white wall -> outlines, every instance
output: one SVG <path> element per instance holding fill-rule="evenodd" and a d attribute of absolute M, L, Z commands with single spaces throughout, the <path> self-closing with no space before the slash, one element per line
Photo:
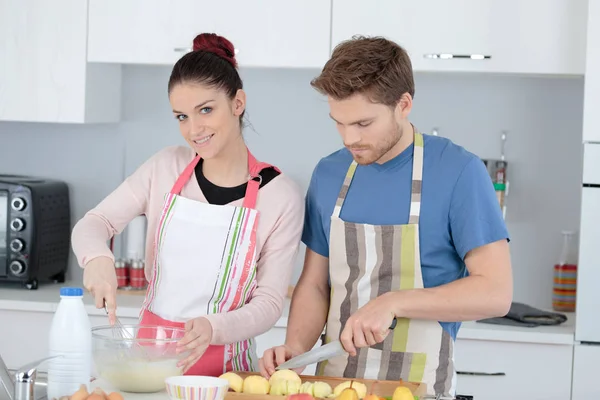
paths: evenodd
<path fill-rule="evenodd" d="M 412 121 L 425 133 L 439 127 L 441 136 L 446 136 L 484 158 L 495 158 L 500 156 L 500 131 L 507 128 L 509 137 L 506 148 L 509 165 L 510 192 L 507 215 L 508 227 L 512 236 L 512 256 L 515 280 L 515 299 L 540 307 L 550 307 L 551 295 L 552 267 L 560 249 L 561 229 L 578 229 L 581 169 L 581 130 L 583 79 L 526 78 L 474 75 L 425 75 L 418 75 Z M 179 135 L 176 122 L 171 115 L 166 93 L 169 68 L 128 66 L 124 68 L 123 120 L 120 124 L 81 126 L 14 123 L 0 123 L 0 173 L 28 174 L 60 178 L 68 182 L 72 191 L 73 217 L 78 219 L 151 154 L 164 146 L 183 142 Z M 247 142 L 257 157 L 273 163 L 290 175 L 305 189 L 313 167 L 319 158 L 338 148 L 341 143 L 334 126 L 327 115 L 327 103 L 308 84 L 318 70 L 243 70 L 248 98 L 248 117 L 254 128 L 245 131 Z M 81 271 L 71 259 L 71 276 L 81 279 Z"/>

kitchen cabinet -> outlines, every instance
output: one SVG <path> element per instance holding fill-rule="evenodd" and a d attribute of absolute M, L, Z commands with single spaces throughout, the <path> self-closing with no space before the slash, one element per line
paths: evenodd
<path fill-rule="evenodd" d="M 564 344 L 541 344 L 477 340 L 467 340 L 457 339 L 455 349 L 455 363 L 458 374 L 456 393 L 463 395 L 472 395 L 475 399 L 490 400 L 504 400 L 514 398 L 537 400 L 562 400 L 570 398 L 573 351 L 573 346 Z"/>
<path fill-rule="evenodd" d="M 584 93 L 583 139 L 584 142 L 600 142 L 600 114 L 597 109 L 600 104 L 600 2 L 596 1 L 589 1 L 587 29 L 588 30 L 587 43 L 586 71 Z"/>
<path fill-rule="evenodd" d="M 600 282 L 600 268 L 598 268 L 598 245 L 600 241 L 600 144 L 585 143 L 584 147 L 583 162 L 583 171 L 581 199 L 580 225 L 577 280 L 576 341 L 595 343 L 600 347 L 600 322 L 597 317 L 597 306 L 600 299 L 598 292 L 598 282 Z"/>
<path fill-rule="evenodd" d="M 574 352 L 573 371 L 573 378 L 571 400 L 586 400 L 600 397 L 600 389 L 598 385 L 598 361 L 600 358 L 600 346 L 596 345 L 588 345 L 582 344 L 575 346 Z"/>
<path fill-rule="evenodd" d="M 173 25 L 172 20 L 175 16 L 175 11 L 181 15 L 176 21 L 186 12 L 175 5 L 173 0 L 89 0 L 89 24 L 87 61 L 94 63 L 151 64 L 172 64 L 182 55 L 175 51 L 171 38 Z"/>
<path fill-rule="evenodd" d="M 452 0 L 423 0 L 419 1 L 397 0 L 380 0 L 377 8 L 361 0 L 333 0 L 332 15 L 332 47 L 354 35 L 383 36 L 395 41 L 405 48 L 409 54 L 415 71 L 445 71 L 564 75 L 583 75 L 585 66 L 585 42 L 587 14 L 587 0 Z"/>
<path fill-rule="evenodd" d="M 114 122 L 120 119 L 120 89 L 121 71 L 119 65 L 91 65 L 86 62 L 87 42 L 87 1 L 75 0 L 57 0 L 53 1 L 33 0 L 0 0 L 0 105 L 0 120 L 11 121 L 67 123 L 104 122 Z"/>
<path fill-rule="evenodd" d="M 182 55 L 191 50 L 192 41 L 198 33 L 211 32 L 227 37 L 236 47 L 236 56 L 241 67 L 320 68 L 328 59 L 330 48 L 330 32 L 331 2 L 324 0 L 289 0 L 284 2 L 277 0 L 250 1 L 246 0 L 223 0 L 216 2 L 189 0 L 168 1 L 162 0 L 132 0 L 125 2 L 117 0 L 89 0 L 90 5 L 89 20 L 90 28 L 88 40 L 89 46 L 88 61 L 96 63 L 151 64 L 173 65 Z"/>

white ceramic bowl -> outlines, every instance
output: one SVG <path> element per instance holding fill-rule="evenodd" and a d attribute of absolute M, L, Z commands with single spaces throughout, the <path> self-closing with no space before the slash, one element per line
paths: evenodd
<path fill-rule="evenodd" d="M 166 390 L 169 397 L 173 400 L 223 400 L 229 388 L 229 384 L 227 380 L 208 376 L 196 376 L 191 375 L 187 376 L 173 376 L 165 379 Z"/>

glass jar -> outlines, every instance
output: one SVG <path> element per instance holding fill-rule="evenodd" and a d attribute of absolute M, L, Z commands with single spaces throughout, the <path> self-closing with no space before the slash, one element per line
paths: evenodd
<path fill-rule="evenodd" d="M 574 312 L 576 307 L 577 266 L 574 239 L 575 233 L 571 231 L 562 231 L 563 240 L 561 253 L 557 263 L 554 265 L 553 288 L 552 302 L 553 310 L 565 312 Z"/>

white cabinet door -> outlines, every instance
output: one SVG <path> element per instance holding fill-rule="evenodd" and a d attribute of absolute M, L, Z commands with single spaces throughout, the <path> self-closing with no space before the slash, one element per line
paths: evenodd
<path fill-rule="evenodd" d="M 48 356 L 49 340 L 48 335 L 52 321 L 53 313 L 47 312 L 36 312 L 4 310 L 0 310 L 0 354 L 9 369 L 17 369 L 28 363 L 36 361 Z M 45 366 L 40 369 L 46 370 Z"/>
<path fill-rule="evenodd" d="M 116 0 L 90 0 L 90 44 L 89 61 L 99 62 L 171 65 L 192 48 L 192 40 L 200 33 L 216 33 L 229 39 L 236 47 L 238 63 L 243 67 L 319 68 L 328 60 L 330 48 L 330 29 L 331 7 L 330 0 L 230 0 L 210 1 L 189 0 L 167 1 L 153 0 L 149 1 L 135 0 L 124 2 Z"/>
<path fill-rule="evenodd" d="M 585 71 L 587 11 L 587 0 L 493 0 L 492 37 L 493 41 L 492 60 L 493 70 L 502 73 L 548 74 L 583 75 Z"/>
<path fill-rule="evenodd" d="M 600 260 L 598 253 L 600 242 L 600 187 L 583 187 L 582 194 L 580 229 L 577 285 L 576 330 L 576 341 L 600 342 L 600 320 L 598 316 L 598 305 L 600 301 L 600 293 L 597 286 L 600 281 Z"/>
<path fill-rule="evenodd" d="M 128 64 L 132 63 L 143 64 L 172 64 L 182 55 L 174 51 L 172 44 L 173 24 L 173 9 L 178 10 L 182 17 L 186 12 L 170 0 L 89 0 L 88 61 L 93 62 L 116 63 Z"/>
<path fill-rule="evenodd" d="M 86 61 L 87 37 L 87 2 L 79 0 L 57 0 L 48 2 L 43 0 L 0 0 L 0 95 L 0 120 L 35 122 L 79 123 L 84 122 L 117 122 L 120 115 L 120 70 L 118 66 L 93 67 L 88 69 Z"/>
<path fill-rule="evenodd" d="M 321 68 L 328 59 L 330 47 L 330 27 L 331 5 L 330 0 L 233 0 L 205 1 L 189 0 L 176 26 L 175 47 L 191 47 L 191 42 L 196 35 L 203 32 L 213 32 L 224 36 L 232 42 L 236 49 L 239 64 L 246 67 Z"/>
<path fill-rule="evenodd" d="M 590 0 L 588 11 L 587 36 L 586 75 L 585 77 L 584 104 L 583 140 L 589 142 L 596 142 L 600 143 L 600 112 L 598 112 L 600 105 L 600 2 L 596 0 Z"/>
<path fill-rule="evenodd" d="M 585 20 L 587 0 L 449 0 L 379 0 L 376 8 L 367 2 L 356 0 L 333 0 L 332 33 L 332 46 L 357 34 L 372 36 L 383 36 L 395 41 L 408 51 L 415 71 L 452 71 L 542 74 L 582 74 L 585 60 Z"/>
<path fill-rule="evenodd" d="M 453 60 L 433 58 L 437 56 L 444 57 L 449 54 L 458 55 L 489 55 L 491 51 L 490 21 L 491 4 L 490 0 L 421 0 L 417 1 L 401 0 L 379 0 L 376 5 L 360 0 L 333 0 L 332 31 L 332 47 L 354 35 L 383 36 L 394 41 L 405 48 L 410 56 L 414 69 L 420 71 L 477 71 L 489 64 L 488 60 L 454 59 Z"/>
<path fill-rule="evenodd" d="M 576 345 L 574 350 L 573 373 L 572 391 L 571 400 L 586 400 L 600 398 L 600 385 L 598 385 L 598 360 L 600 360 L 600 345 Z"/>
<path fill-rule="evenodd" d="M 505 400 L 515 398 L 533 400 L 563 400 L 570 399 L 573 351 L 573 345 L 558 345 L 457 339 L 455 350 L 455 364 L 458 372 L 456 394 L 470 395 L 479 400 Z"/>

